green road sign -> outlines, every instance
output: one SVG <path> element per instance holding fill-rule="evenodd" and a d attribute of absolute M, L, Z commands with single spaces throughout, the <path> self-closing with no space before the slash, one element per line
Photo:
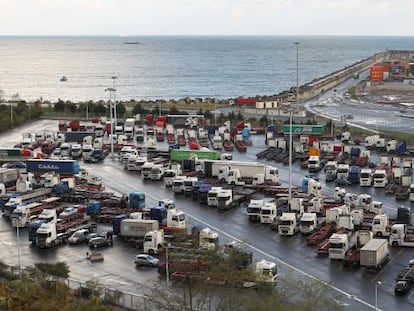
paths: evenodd
<path fill-rule="evenodd" d="M 321 125 L 299 125 L 295 124 L 293 125 L 292 126 L 292 134 L 304 134 L 321 135 L 323 132 L 323 126 Z M 283 127 L 283 133 L 288 134 L 290 133 L 290 125 L 288 124 L 284 124 Z"/>

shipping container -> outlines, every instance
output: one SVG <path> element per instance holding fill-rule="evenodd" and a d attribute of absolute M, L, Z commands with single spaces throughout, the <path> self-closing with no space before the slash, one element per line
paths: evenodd
<path fill-rule="evenodd" d="M 236 100 L 236 104 L 249 105 L 255 105 L 256 103 L 256 98 L 237 98 Z"/>
<path fill-rule="evenodd" d="M 75 142 L 80 144 L 83 143 L 83 138 L 88 136 L 92 136 L 92 141 L 95 137 L 95 132 L 91 131 L 77 131 L 73 132 L 66 132 L 65 135 L 65 142 Z"/>
<path fill-rule="evenodd" d="M 0 149 L 0 157 L 20 157 L 21 155 L 22 150 L 18 148 L 10 148 L 8 149 Z"/>
<path fill-rule="evenodd" d="M 26 161 L 26 172 L 36 173 L 55 172 L 62 175 L 73 175 L 79 173 L 79 165 L 78 161 L 74 160 L 60 160 L 38 159 L 30 159 Z"/>

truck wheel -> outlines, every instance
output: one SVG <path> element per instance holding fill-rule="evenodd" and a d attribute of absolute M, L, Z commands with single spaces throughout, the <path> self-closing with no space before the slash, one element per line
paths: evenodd
<path fill-rule="evenodd" d="M 392 246 L 398 246 L 398 242 L 397 241 L 393 241 L 392 244 Z"/>
<path fill-rule="evenodd" d="M 96 249 L 98 246 L 96 243 L 93 247 Z"/>
<path fill-rule="evenodd" d="M 382 232 L 377 232 L 377 234 L 375 234 L 379 237 L 382 237 Z"/>
<path fill-rule="evenodd" d="M 151 249 L 147 252 L 151 255 L 154 255 L 155 253 L 153 249 Z"/>

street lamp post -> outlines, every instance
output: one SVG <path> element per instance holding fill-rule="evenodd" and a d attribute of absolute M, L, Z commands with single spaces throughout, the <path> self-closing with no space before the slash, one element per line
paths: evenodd
<path fill-rule="evenodd" d="M 376 281 L 375 286 L 375 310 L 377 311 L 378 309 L 378 286 L 382 284 L 381 281 Z"/>
<path fill-rule="evenodd" d="M 110 142 L 111 146 L 111 156 L 113 159 L 114 155 L 114 145 L 113 147 L 114 141 L 113 143 L 114 137 L 114 126 L 115 128 L 113 117 L 112 97 L 112 94 L 115 94 L 116 89 L 114 88 L 106 88 L 105 91 L 108 92 L 109 92 L 109 96 L 110 112 L 111 131 L 111 138 Z"/>
<path fill-rule="evenodd" d="M 86 121 L 88 121 L 89 117 L 89 101 L 87 101 L 86 104 Z"/>
<path fill-rule="evenodd" d="M 21 267 L 20 250 L 20 233 L 19 231 L 20 225 L 19 226 L 20 221 L 20 217 L 16 215 L 12 215 L 12 224 L 16 226 L 17 245 L 17 250 L 18 268 L 19 278 L 21 278 Z"/>
<path fill-rule="evenodd" d="M 115 92 L 116 90 L 116 80 L 119 78 L 115 76 L 112 76 L 109 78 L 113 80 L 113 88 L 114 92 L 113 94 L 114 110 L 114 114 L 115 126 L 117 123 L 117 112 Z"/>
<path fill-rule="evenodd" d="M 166 262 L 166 274 L 167 286 L 171 285 L 170 284 L 169 266 L 168 249 L 170 246 L 170 244 L 168 243 L 165 250 Z"/>
<path fill-rule="evenodd" d="M 292 133 L 293 113 L 294 111 L 291 107 L 289 110 L 290 117 L 289 120 L 289 172 L 289 194 L 288 192 L 289 200 L 289 207 L 291 202 L 292 194 L 292 142 Z M 298 61 L 299 42 L 293 42 L 296 46 L 296 99 L 296 108 L 298 108 L 299 98 L 299 70 Z"/>
<path fill-rule="evenodd" d="M 290 209 L 290 205 L 292 196 L 292 134 L 292 128 L 293 110 L 291 109 L 289 109 L 289 190 L 288 194 L 289 198 L 289 207 Z"/>

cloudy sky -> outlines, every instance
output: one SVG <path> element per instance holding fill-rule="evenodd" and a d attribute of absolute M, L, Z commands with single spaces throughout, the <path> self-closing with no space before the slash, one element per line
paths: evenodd
<path fill-rule="evenodd" d="M 393 35 L 414 35 L 414 28 L 411 22 L 414 10 L 414 0 L 239 0 L 0 0 L 0 35 Z"/>

